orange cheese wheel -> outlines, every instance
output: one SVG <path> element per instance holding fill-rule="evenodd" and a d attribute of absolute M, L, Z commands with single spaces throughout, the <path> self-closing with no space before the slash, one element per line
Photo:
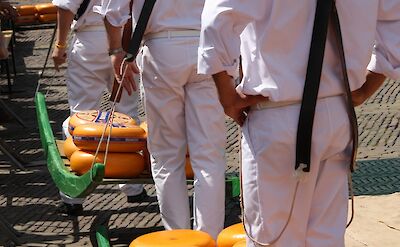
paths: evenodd
<path fill-rule="evenodd" d="M 65 141 L 63 146 L 63 150 L 65 155 L 69 160 L 71 156 L 75 151 L 79 150 L 79 148 L 75 145 L 71 136 L 69 136 Z"/>
<path fill-rule="evenodd" d="M 243 224 L 241 223 L 237 223 L 226 228 L 219 233 L 217 240 L 217 246 L 220 247 L 231 247 L 236 243 L 242 240 L 245 240 L 246 235 L 244 229 Z"/>
<path fill-rule="evenodd" d="M 28 16 L 35 15 L 37 12 L 37 8 L 36 10 L 35 6 L 31 5 L 20 5 L 22 6 L 18 6 L 17 5 L 16 10 L 19 16 Z"/>
<path fill-rule="evenodd" d="M 89 110 L 87 111 L 83 111 L 75 113 L 74 115 L 70 117 L 68 129 L 68 130 L 72 136 L 73 133 L 73 129 L 74 131 L 75 127 L 83 124 L 94 123 L 107 123 L 111 115 L 108 111 Z M 122 113 L 116 112 L 114 112 L 113 123 L 113 127 L 123 126 L 127 126 L 136 125 L 136 121 L 134 119 L 127 115 Z"/>
<path fill-rule="evenodd" d="M 233 245 L 233 247 L 246 247 L 246 240 L 242 240 L 238 242 Z"/>
<path fill-rule="evenodd" d="M 111 152 L 133 152 L 140 151 L 146 148 L 146 144 L 145 133 L 143 129 L 138 126 L 132 125 L 133 126 L 116 127 L 112 127 L 110 141 L 108 150 Z M 104 130 L 105 124 L 84 124 L 76 127 L 73 132 L 73 138 L 75 145 L 79 148 L 83 150 L 89 150 L 94 151 L 96 150 L 102 134 Z M 107 127 L 103 140 L 100 147 L 100 151 L 105 151 L 106 147 L 107 139 L 111 128 Z"/>
<path fill-rule="evenodd" d="M 137 176 L 143 172 L 144 166 L 144 159 L 140 154 L 136 153 L 108 153 L 106 162 L 105 167 L 105 177 L 112 178 L 133 178 Z M 80 175 L 86 173 L 91 167 L 92 163 L 94 159 L 94 152 L 87 152 L 79 150 L 73 153 L 70 158 L 70 169 Z M 96 163 L 104 163 L 104 152 L 99 152 L 96 158 Z"/>
<path fill-rule="evenodd" d="M 210 235 L 204 232 L 194 230 L 184 229 L 176 229 L 174 230 L 167 230 L 155 232 L 143 235 L 139 237 L 132 241 L 129 247 L 165 247 L 186 247 L 190 246 L 203 247 L 216 247 L 215 242 Z"/>
<path fill-rule="evenodd" d="M 39 22 L 44 23 L 49 23 L 56 22 L 57 20 L 57 14 L 42 14 L 38 16 L 38 18 Z"/>
<path fill-rule="evenodd" d="M 51 3 L 42 3 L 44 4 L 39 4 L 35 5 L 36 11 L 37 9 L 38 14 L 56 14 L 57 12 L 57 7 Z"/>
<path fill-rule="evenodd" d="M 141 122 L 139 126 L 145 131 L 146 135 L 145 135 L 147 139 L 148 128 L 147 123 L 148 122 L 144 121 L 142 122 Z"/>
<path fill-rule="evenodd" d="M 26 15 L 24 16 L 17 16 L 15 20 L 15 24 L 33 24 L 37 22 L 38 20 L 36 16 L 34 15 Z"/>

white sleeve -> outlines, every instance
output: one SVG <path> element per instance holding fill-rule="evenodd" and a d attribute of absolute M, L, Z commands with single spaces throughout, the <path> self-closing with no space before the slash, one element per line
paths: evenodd
<path fill-rule="evenodd" d="M 378 16 L 376 40 L 371 60 L 368 66 L 369 70 L 374 72 L 383 74 L 392 79 L 400 79 L 400 0 L 381 0 L 379 10 Z"/>
<path fill-rule="evenodd" d="M 205 74 L 215 74 L 222 71 L 227 71 L 228 74 L 237 78 L 240 52 L 240 35 L 247 24 L 256 18 L 261 14 L 260 8 L 266 7 L 265 0 L 253 0 L 249 1 L 237 0 L 206 0 L 202 14 L 201 21 L 201 29 L 200 42 L 198 52 L 198 73 Z"/>
<path fill-rule="evenodd" d="M 94 10 L 94 12 L 98 13 L 104 17 L 102 18 L 107 18 L 108 22 L 112 25 L 118 27 L 122 27 L 127 21 L 130 17 L 131 14 L 129 4 L 130 6 L 130 0 L 102 0 L 101 2 L 101 6 L 95 6 L 93 10 Z"/>
<path fill-rule="evenodd" d="M 78 9 L 79 9 L 80 5 L 82 4 L 83 0 L 77 0 L 73 1 L 69 0 L 53 0 L 52 3 L 59 8 L 71 11 L 74 14 L 76 14 Z"/>

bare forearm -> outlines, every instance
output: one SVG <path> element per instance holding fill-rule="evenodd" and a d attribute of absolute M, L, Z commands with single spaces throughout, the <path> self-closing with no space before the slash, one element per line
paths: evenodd
<path fill-rule="evenodd" d="M 229 107 L 235 104 L 236 99 L 238 98 L 238 94 L 237 94 L 234 81 L 232 77 L 228 75 L 226 71 L 224 71 L 213 75 L 213 78 L 215 82 L 218 91 L 219 99 L 223 107 Z"/>
<path fill-rule="evenodd" d="M 121 33 L 122 27 L 118 27 L 111 25 L 108 21 L 106 17 L 104 20 L 104 21 L 107 33 L 109 44 L 110 50 L 118 49 L 118 48 L 122 47 L 122 42 Z"/>
<path fill-rule="evenodd" d="M 371 71 L 367 71 L 366 80 L 362 87 L 352 92 L 353 102 L 354 106 L 357 106 L 361 104 L 367 99 L 375 93 L 381 86 L 385 80 L 387 78 L 382 74 L 376 73 Z"/>
<path fill-rule="evenodd" d="M 367 73 L 366 80 L 362 87 L 360 88 L 364 91 L 364 95 L 367 99 L 369 97 L 379 89 L 385 80 L 387 78 L 382 74 L 376 73 L 369 71 Z"/>
<path fill-rule="evenodd" d="M 65 9 L 59 8 L 58 9 L 58 16 L 57 23 L 58 27 L 57 32 L 57 43 L 63 46 L 66 45 L 68 35 L 70 31 L 72 22 L 74 17 L 74 14 L 70 11 Z"/>

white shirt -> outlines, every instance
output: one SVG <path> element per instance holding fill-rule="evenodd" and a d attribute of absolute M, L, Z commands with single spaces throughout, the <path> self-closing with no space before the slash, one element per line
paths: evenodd
<path fill-rule="evenodd" d="M 74 20 L 71 28 L 76 31 L 81 30 L 88 26 L 104 26 L 104 24 L 103 17 L 99 14 L 93 11 L 94 8 L 99 8 L 100 4 L 101 4 L 101 0 L 91 0 L 84 14 L 80 17 L 78 21 Z M 53 0 L 52 3 L 56 6 L 60 8 L 65 9 L 70 11 L 74 14 L 76 14 L 83 0 Z"/>
<path fill-rule="evenodd" d="M 316 0 L 206 0 L 202 17 L 202 30 L 200 39 L 198 72 L 206 74 L 214 74 L 225 70 L 232 76 L 237 76 L 238 56 L 242 54 L 244 77 L 237 90 L 245 94 L 266 96 L 272 101 L 300 100 L 302 96 L 310 46 L 316 5 Z M 394 79 L 400 78 L 400 0 L 336 0 L 337 7 L 341 25 L 346 61 L 351 89 L 357 89 L 364 84 L 367 64 L 369 70 L 383 74 Z M 319 94 L 321 97 L 343 93 L 342 75 L 337 46 L 331 29 L 329 31 L 325 54 Z"/>
<path fill-rule="evenodd" d="M 153 33 L 170 30 L 200 30 L 200 23 L 201 15 L 204 3 L 204 0 L 158 0 L 155 4 L 146 29 L 145 34 Z M 102 0 L 102 9 L 96 9 L 95 11 L 105 16 L 111 25 L 116 26 L 123 26 L 129 18 L 129 4 L 130 0 Z M 133 27 L 135 27 L 145 0 L 133 0 Z"/>

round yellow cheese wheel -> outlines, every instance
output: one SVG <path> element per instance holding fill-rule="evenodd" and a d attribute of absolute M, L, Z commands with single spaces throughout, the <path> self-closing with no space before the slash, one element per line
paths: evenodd
<path fill-rule="evenodd" d="M 25 15 L 23 16 L 17 16 L 15 20 L 15 24 L 33 24 L 37 22 L 38 20 L 36 16 L 37 15 Z"/>
<path fill-rule="evenodd" d="M 57 14 L 57 7 L 51 3 L 42 3 L 44 4 L 39 4 L 35 5 L 36 11 L 37 9 L 38 14 Z"/>
<path fill-rule="evenodd" d="M 238 242 L 233 245 L 233 247 L 246 247 L 246 240 L 242 240 Z"/>
<path fill-rule="evenodd" d="M 75 145 L 71 136 L 69 136 L 65 141 L 63 146 L 63 150 L 65 155 L 69 160 L 71 156 L 75 151 L 79 150 L 79 148 Z"/>
<path fill-rule="evenodd" d="M 86 110 L 88 111 L 83 111 L 75 113 L 74 115 L 70 117 L 68 130 L 72 136 L 74 129 L 78 126 L 83 124 L 94 123 L 104 124 L 108 122 L 109 118 L 111 117 L 111 113 L 108 111 L 90 110 Z M 113 121 L 113 127 L 126 126 L 136 125 L 136 121 L 128 115 L 118 112 L 114 112 Z"/>
<path fill-rule="evenodd" d="M 243 224 L 241 223 L 237 223 L 226 228 L 219 233 L 217 240 L 217 246 L 220 247 L 231 247 L 236 243 L 242 240 L 245 240 L 246 235 L 244 229 Z"/>
<path fill-rule="evenodd" d="M 142 173 L 144 168 L 144 159 L 140 154 L 136 153 L 108 153 L 106 162 L 105 167 L 105 177 L 110 178 L 132 178 L 136 177 Z M 75 172 L 79 175 L 86 173 L 91 167 L 92 163 L 94 159 L 94 152 L 87 152 L 79 150 L 73 153 L 70 158 L 70 166 L 71 170 Z M 104 163 L 104 152 L 99 152 L 96 158 L 96 163 Z"/>
<path fill-rule="evenodd" d="M 148 128 L 147 123 L 148 122 L 144 121 L 142 122 L 141 122 L 139 126 L 145 131 L 146 135 L 145 135 L 147 139 Z"/>
<path fill-rule="evenodd" d="M 47 23 L 56 22 L 57 20 L 57 14 L 40 14 L 42 15 L 38 15 L 38 18 L 39 22 L 43 23 Z"/>
<path fill-rule="evenodd" d="M 16 7 L 16 10 L 19 16 L 33 16 L 37 13 L 37 9 L 32 5 L 21 5 Z"/>
<path fill-rule="evenodd" d="M 133 126 L 115 127 L 111 128 L 111 134 L 109 146 L 108 150 L 111 152 L 133 152 L 140 151 L 145 149 L 146 145 L 145 133 L 143 129 L 138 126 L 132 125 Z M 84 124 L 76 127 L 73 132 L 73 138 L 75 145 L 79 148 L 83 150 L 88 150 L 95 151 L 98 145 L 102 134 L 104 130 L 105 124 Z M 109 126 L 105 132 L 99 151 L 105 151 L 106 147 L 107 139 L 110 132 Z"/>
<path fill-rule="evenodd" d="M 177 247 L 186 247 L 190 246 L 203 247 L 215 247 L 215 242 L 210 235 L 204 232 L 194 230 L 184 229 L 177 229 L 175 230 L 167 230 L 155 232 L 143 235 L 139 237 L 132 241 L 129 247 Z"/>

